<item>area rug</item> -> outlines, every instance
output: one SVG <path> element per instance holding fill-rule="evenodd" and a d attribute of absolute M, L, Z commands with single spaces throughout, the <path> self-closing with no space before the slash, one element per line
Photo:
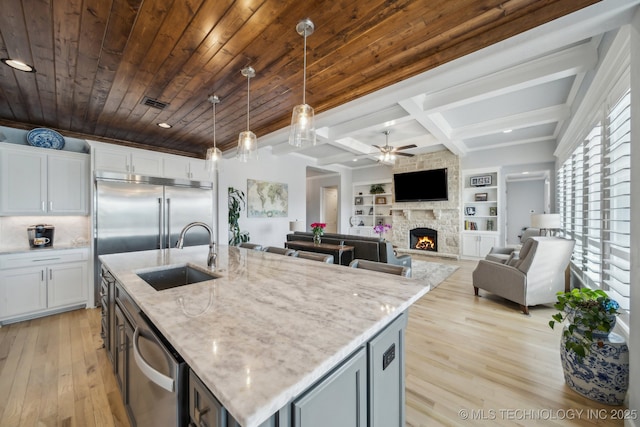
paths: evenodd
<path fill-rule="evenodd" d="M 422 281 L 430 285 L 432 290 L 436 287 L 445 280 L 459 268 L 458 266 L 447 264 L 417 260 L 413 259 L 412 262 L 412 278 Z"/>

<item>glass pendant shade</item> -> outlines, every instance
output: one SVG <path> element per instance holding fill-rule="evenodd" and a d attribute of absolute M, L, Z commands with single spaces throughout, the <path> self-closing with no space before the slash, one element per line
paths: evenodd
<path fill-rule="evenodd" d="M 222 153 L 220 149 L 214 147 L 208 149 L 206 155 L 206 167 L 207 171 L 211 172 L 216 170 L 217 165 L 220 161 L 222 157 Z"/>
<path fill-rule="evenodd" d="M 314 115 L 314 111 L 312 107 L 306 103 L 306 49 L 307 45 L 306 38 L 314 32 L 314 23 L 308 18 L 300 21 L 296 27 L 296 32 L 300 35 L 304 37 L 303 76 L 303 99 L 302 104 L 295 106 L 292 113 L 292 119 L 289 138 L 289 144 L 295 147 L 307 146 L 316 144 L 316 137 Z"/>
<path fill-rule="evenodd" d="M 222 160 L 222 154 L 221 150 L 217 148 L 216 143 L 216 105 L 221 101 L 217 95 L 210 95 L 207 100 L 212 104 L 213 118 L 213 147 L 207 149 L 206 156 L 206 171 L 211 172 L 216 171 L 218 163 Z"/>
<path fill-rule="evenodd" d="M 236 158 L 242 162 L 246 162 L 255 155 L 257 159 L 257 137 L 254 133 L 250 131 L 250 125 L 249 121 L 250 113 L 250 79 L 255 76 L 255 70 L 251 67 L 247 67 L 241 70 L 243 76 L 247 77 L 247 130 L 239 133 Z"/>
<path fill-rule="evenodd" d="M 257 159 L 257 136 L 251 131 L 247 130 L 240 133 L 239 135 L 237 151 L 237 157 L 239 161 L 246 162 L 253 157 L 253 153 Z"/>
<path fill-rule="evenodd" d="M 292 121 L 289 138 L 289 144 L 298 147 L 305 145 L 315 145 L 316 141 L 316 137 L 314 117 L 314 111 L 312 107 L 307 104 L 302 104 L 294 107 L 292 115 Z"/>

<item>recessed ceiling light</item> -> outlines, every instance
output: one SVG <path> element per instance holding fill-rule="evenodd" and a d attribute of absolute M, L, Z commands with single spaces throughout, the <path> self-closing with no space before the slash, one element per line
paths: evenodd
<path fill-rule="evenodd" d="M 523 175 L 526 175 L 530 173 L 527 171 L 522 172 Z"/>
<path fill-rule="evenodd" d="M 511 133 L 512 131 L 512 129 L 506 129 L 508 130 L 504 130 L 503 133 Z"/>
<path fill-rule="evenodd" d="M 357 162 L 359 160 L 357 158 L 353 158 L 353 162 Z"/>
<path fill-rule="evenodd" d="M 16 60 L 8 58 L 2 58 L 0 61 L 13 68 L 22 71 L 27 72 L 31 72 L 35 73 L 36 71 L 34 67 L 23 62 Z"/>
<path fill-rule="evenodd" d="M 162 123 L 158 123 L 157 126 L 162 127 L 160 128 L 168 129 L 172 127 L 173 126 L 167 123 L 163 122 Z"/>

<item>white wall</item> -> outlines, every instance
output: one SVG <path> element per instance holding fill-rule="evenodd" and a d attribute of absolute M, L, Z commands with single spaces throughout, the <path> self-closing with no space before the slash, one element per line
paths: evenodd
<path fill-rule="evenodd" d="M 640 413 L 640 254 L 638 242 L 640 241 L 640 228 L 637 221 L 631 221 L 631 241 L 636 243 L 631 247 L 631 312 L 629 341 L 630 351 L 630 384 L 628 396 L 629 403 L 628 408 Z M 631 171 L 631 183 L 640 183 L 640 10 L 633 17 L 630 45 L 631 59 L 631 160 L 632 166 Z M 640 211 L 640 186 L 631 184 L 631 218 L 637 218 Z M 640 419 L 630 420 L 625 420 L 625 426 L 640 426 Z"/>
<path fill-rule="evenodd" d="M 250 241 L 264 245 L 283 247 L 286 236 L 289 232 L 289 221 L 296 220 L 304 220 L 306 216 L 306 168 L 309 161 L 299 155 L 291 154 L 277 157 L 272 155 L 269 148 L 259 150 L 259 159 L 252 159 L 245 163 L 240 162 L 234 158 L 224 159 L 218 171 L 218 204 L 220 208 L 218 215 L 218 241 L 222 244 L 228 244 L 228 188 L 233 187 L 241 190 L 247 195 L 247 179 L 284 183 L 288 184 L 288 218 L 247 218 L 246 209 L 242 213 L 239 222 L 240 230 L 250 232 Z"/>

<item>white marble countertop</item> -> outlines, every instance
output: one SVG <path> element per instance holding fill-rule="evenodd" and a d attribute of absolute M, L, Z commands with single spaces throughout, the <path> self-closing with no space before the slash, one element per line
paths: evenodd
<path fill-rule="evenodd" d="M 216 272 L 221 278 L 157 292 L 134 273 L 157 267 L 188 263 L 206 269 L 207 246 L 104 255 L 100 258 L 149 318 L 229 412 L 244 427 L 256 427 L 297 396 L 374 335 L 428 291 L 428 286 L 409 278 L 234 247 L 219 246 Z"/>
<path fill-rule="evenodd" d="M 50 251 L 58 250 L 81 249 L 89 249 L 88 243 L 83 245 L 69 244 L 55 245 L 53 246 L 32 248 L 28 246 L 14 246 L 4 247 L 0 248 L 0 255 L 14 254 L 23 253 L 34 253 Z"/>

